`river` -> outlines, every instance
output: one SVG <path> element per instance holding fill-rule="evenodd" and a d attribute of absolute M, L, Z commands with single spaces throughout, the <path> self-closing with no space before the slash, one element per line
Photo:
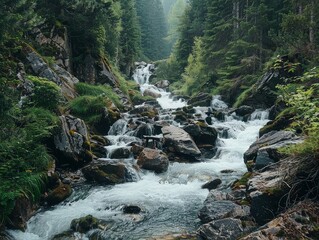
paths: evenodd
<path fill-rule="evenodd" d="M 135 182 L 131 182 L 112 186 L 98 186 L 86 185 L 76 188 L 71 197 L 66 201 L 53 207 L 40 209 L 29 221 L 25 232 L 17 231 L 9 231 L 10 235 L 17 240 L 50 240 L 53 236 L 69 229 L 72 220 L 90 214 L 97 218 L 107 220 L 110 224 L 110 228 L 106 231 L 99 231 L 99 239 L 117 240 L 121 239 L 126 240 L 149 239 L 169 234 L 194 233 L 200 224 L 197 214 L 208 194 L 208 190 L 200 188 L 204 183 L 219 177 L 222 181 L 221 189 L 227 191 L 231 183 L 247 170 L 243 160 L 243 154 L 256 139 L 260 128 L 267 122 L 267 111 L 255 111 L 247 122 L 240 120 L 234 113 L 226 116 L 224 121 L 213 120 L 211 126 L 216 128 L 219 132 L 217 143 L 218 149 L 215 157 L 196 163 L 183 163 L 171 162 L 168 171 L 162 174 L 145 171 L 141 171 L 133 173 Z M 149 84 L 150 71 L 151 65 L 146 65 L 137 69 L 133 77 L 141 86 L 142 92 L 149 89 L 162 95 L 157 100 L 161 107 L 159 119 L 165 119 L 175 125 L 181 126 L 172 120 L 172 110 L 185 106 L 186 102 L 181 99 L 177 100 L 171 97 L 170 93 Z M 124 128 L 129 119 L 130 115 L 124 115 L 123 119 L 117 122 L 107 137 L 112 141 L 112 146 L 107 147 L 109 152 L 120 147 L 128 147 L 129 142 L 136 141 L 133 133 Z M 196 108 L 197 116 L 206 117 L 205 113 L 209 107 L 227 112 L 227 105 L 216 96 L 212 101 L 211 106 Z M 123 214 L 122 209 L 123 205 L 138 205 L 143 211 L 137 215 L 131 215 Z M 92 232 L 86 235 L 77 234 L 74 239 L 88 239 Z M 130 157 L 122 161 L 133 166 L 136 160 Z M 108 155 L 102 160 L 110 161 Z M 154 131 L 150 125 L 150 132 Z"/>

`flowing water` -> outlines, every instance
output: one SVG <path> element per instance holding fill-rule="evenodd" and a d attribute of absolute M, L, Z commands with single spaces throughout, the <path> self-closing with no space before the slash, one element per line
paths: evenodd
<path fill-rule="evenodd" d="M 171 163 L 167 172 L 162 174 L 156 174 L 146 171 L 135 173 L 135 182 L 103 187 L 86 185 L 76 189 L 70 198 L 65 202 L 48 209 L 41 209 L 35 216 L 30 219 L 26 232 L 9 231 L 13 238 L 19 240 L 50 240 L 53 236 L 69 229 L 70 224 L 73 219 L 85 216 L 90 214 L 97 218 L 107 221 L 109 226 L 108 231 L 98 231 L 100 239 L 117 240 L 121 239 L 126 240 L 149 239 L 153 237 L 176 233 L 194 232 L 199 225 L 197 214 L 208 194 L 207 189 L 201 189 L 201 185 L 208 181 L 218 177 L 223 181 L 221 188 L 227 191 L 229 184 L 242 175 L 246 170 L 243 160 L 243 154 L 257 137 L 259 129 L 267 122 L 267 111 L 255 111 L 248 122 L 243 122 L 234 114 L 225 116 L 225 121 L 212 120 L 212 126 L 219 130 L 218 149 L 215 157 L 196 163 Z M 151 64 L 138 69 L 135 74 L 135 80 L 140 83 L 142 92 L 147 89 L 161 93 L 161 97 L 158 101 L 162 108 L 167 110 L 161 110 L 161 119 L 171 120 L 172 113 L 170 109 L 174 109 L 185 106 L 186 102 L 182 100 L 174 100 L 170 94 L 149 84 L 150 71 Z M 110 162 L 110 155 L 115 149 L 128 147 L 129 143 L 141 141 L 127 128 L 127 124 L 130 119 L 127 114 L 111 128 L 108 137 L 113 145 L 106 147 L 109 153 L 104 160 Z M 129 215 L 123 214 L 122 209 L 124 205 L 138 205 L 143 211 L 137 215 Z M 227 105 L 216 96 L 212 101 L 210 108 L 227 111 Z M 205 119 L 208 107 L 204 108 L 196 108 L 196 114 Z M 135 161 L 132 155 L 123 160 L 126 164 L 133 165 Z M 77 234 L 76 239 L 89 239 L 89 235 L 97 231 L 85 235 Z M 223 170 L 232 170 L 232 173 L 221 173 Z M 150 135 L 154 131 L 150 126 Z"/>

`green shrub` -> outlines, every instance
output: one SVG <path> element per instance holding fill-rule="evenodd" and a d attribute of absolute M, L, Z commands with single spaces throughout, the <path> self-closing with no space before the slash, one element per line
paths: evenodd
<path fill-rule="evenodd" d="M 46 176 L 46 172 L 52 159 L 48 152 L 44 143 L 47 138 L 51 137 L 58 123 L 58 118 L 48 110 L 40 108 L 28 108 L 23 110 L 19 109 L 11 109 L 8 115 L 9 117 L 0 123 L 1 128 L 4 128 L 2 132 L 5 135 L 1 137 L 0 146 L 0 222 L 5 222 L 12 210 L 16 199 L 22 196 L 26 197 L 33 201 L 38 201 L 45 185 Z"/>
<path fill-rule="evenodd" d="M 102 96 L 89 96 L 85 95 L 87 96 L 81 96 L 77 98 L 70 102 L 69 106 L 71 113 L 72 114 L 85 120 L 87 123 L 92 124 L 98 122 L 101 118 L 104 108 L 107 108 L 111 106 L 112 102 L 106 97 L 101 95 Z"/>
<path fill-rule="evenodd" d="M 28 76 L 28 80 L 31 80 L 34 84 L 35 86 L 33 90 L 33 93 L 31 97 L 31 105 L 37 107 L 41 107 L 50 110 L 56 110 L 60 102 L 61 98 L 61 90 L 59 86 L 52 82 L 44 78 L 37 77 L 33 76 Z"/>
<path fill-rule="evenodd" d="M 114 91 L 111 86 L 105 85 L 93 85 L 85 83 L 79 83 L 75 85 L 76 90 L 80 96 L 92 96 L 96 97 L 100 96 L 109 98 L 117 107 L 121 107 L 122 105 L 120 101 L 119 97 Z"/>

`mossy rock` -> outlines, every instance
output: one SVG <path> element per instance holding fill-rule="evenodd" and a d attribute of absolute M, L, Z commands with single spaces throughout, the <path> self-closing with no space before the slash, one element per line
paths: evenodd
<path fill-rule="evenodd" d="M 233 189 L 237 189 L 245 187 L 246 189 L 246 186 L 249 180 L 253 175 L 253 173 L 249 172 L 246 173 L 239 179 L 233 183 L 232 188 Z"/>
<path fill-rule="evenodd" d="M 93 229 L 97 229 L 99 225 L 99 220 L 91 215 L 90 215 L 77 219 L 72 220 L 71 225 L 71 229 L 77 232 L 83 233 L 87 233 L 89 231 Z"/>
<path fill-rule="evenodd" d="M 282 130 L 288 128 L 291 123 L 293 122 L 293 118 L 295 114 L 290 111 L 291 110 L 287 110 L 285 111 L 284 111 L 276 117 L 276 119 L 267 123 L 264 127 L 260 129 L 259 133 L 259 137 L 263 136 L 265 134 L 275 130 L 277 131 Z"/>
<path fill-rule="evenodd" d="M 75 240 L 79 239 L 75 236 L 74 237 L 74 232 L 70 230 L 66 231 L 57 235 L 56 235 L 51 239 L 54 240 Z"/>
<path fill-rule="evenodd" d="M 72 189 L 70 185 L 64 184 L 61 183 L 59 186 L 52 191 L 48 193 L 48 195 L 45 199 L 48 204 L 50 205 L 54 205 L 59 203 L 63 201 L 67 198 L 72 194 Z"/>

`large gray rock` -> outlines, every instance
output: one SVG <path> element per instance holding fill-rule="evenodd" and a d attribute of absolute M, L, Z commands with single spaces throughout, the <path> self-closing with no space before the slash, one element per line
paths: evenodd
<path fill-rule="evenodd" d="M 116 162 L 96 161 L 90 164 L 82 169 L 82 172 L 87 180 L 95 182 L 99 184 L 103 184 L 107 185 L 118 184 L 126 182 L 130 182 L 132 181 L 131 174 L 130 170 L 127 168 L 125 164 Z"/>
<path fill-rule="evenodd" d="M 197 234 L 200 240 L 234 240 L 244 233 L 244 228 L 242 223 L 241 220 L 232 218 L 226 218 L 220 220 L 212 221 L 208 223 L 203 225 L 198 229 Z"/>
<path fill-rule="evenodd" d="M 246 164 L 248 160 L 249 161 L 255 161 L 258 155 L 258 152 L 266 152 L 273 161 L 278 162 L 281 157 L 277 150 L 282 147 L 285 146 L 293 144 L 299 143 L 303 140 L 298 137 L 292 132 L 288 131 L 273 131 L 264 135 L 250 146 L 250 147 L 244 154 L 244 159 Z"/>
<path fill-rule="evenodd" d="M 144 148 L 139 155 L 138 158 L 137 164 L 143 169 L 155 171 L 157 173 L 159 173 L 166 172 L 168 168 L 169 164 L 169 160 L 167 156 L 164 152 L 161 151 L 156 149 Z"/>
<path fill-rule="evenodd" d="M 254 218 L 256 222 L 260 225 L 264 224 L 274 218 L 279 208 L 279 203 L 285 193 L 285 190 L 282 185 L 283 177 L 277 166 L 273 166 L 273 168 L 265 172 L 259 173 L 254 174 L 252 178 L 249 179 L 248 183 L 247 194 L 251 204 L 250 214 Z"/>
<path fill-rule="evenodd" d="M 55 83 L 59 86 L 61 87 L 62 92 L 63 96 L 67 98 L 68 99 L 72 99 L 76 97 L 76 93 L 74 88 L 74 84 L 78 83 L 80 81 L 78 79 L 68 72 L 56 64 L 52 64 L 52 66 L 50 66 L 45 62 L 42 57 L 33 51 L 30 51 L 27 56 L 27 60 L 28 60 L 31 66 L 31 67 L 37 76 L 45 78 Z"/>
<path fill-rule="evenodd" d="M 218 135 L 217 130 L 207 125 L 202 123 L 203 124 L 190 124 L 183 128 L 193 139 L 197 145 L 197 146 L 209 144 L 215 146 L 215 143 Z"/>
<path fill-rule="evenodd" d="M 211 201 L 211 199 L 207 199 L 204 203 L 204 207 L 200 210 L 199 215 L 199 217 L 202 223 L 207 223 L 212 221 L 215 220 L 227 218 L 237 218 L 247 216 L 249 215 L 249 207 L 247 206 L 242 206 L 235 203 L 231 201 L 225 200 L 215 201 Z"/>
<path fill-rule="evenodd" d="M 69 163 L 74 163 L 80 166 L 92 160 L 92 156 L 89 151 L 89 147 L 87 143 L 89 142 L 89 134 L 86 125 L 83 120 L 74 117 L 70 115 L 66 116 L 64 115 L 59 117 L 61 122 L 61 127 L 59 133 L 54 136 L 55 155 L 56 155 L 58 160 L 60 164 Z"/>
<path fill-rule="evenodd" d="M 168 152 L 172 153 L 173 154 L 183 156 L 185 160 L 194 160 L 202 154 L 191 137 L 186 131 L 180 128 L 171 125 L 169 126 L 163 126 L 162 131 L 164 139 L 164 146 Z"/>

